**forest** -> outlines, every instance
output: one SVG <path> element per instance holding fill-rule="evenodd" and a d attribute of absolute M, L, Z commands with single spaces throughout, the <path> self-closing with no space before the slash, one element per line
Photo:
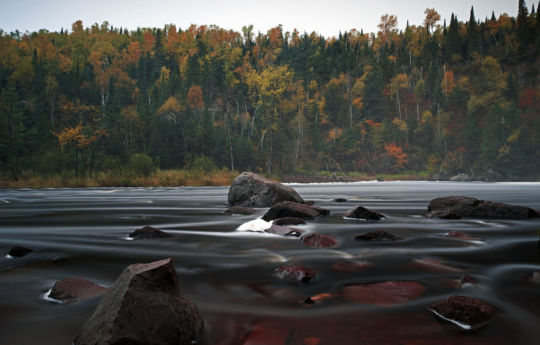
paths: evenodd
<path fill-rule="evenodd" d="M 241 33 L 215 26 L 195 25 L 182 29 L 170 24 L 160 28 L 140 28 L 130 31 L 105 22 L 87 27 L 80 21 L 58 32 L 0 32 L 0 179 L 17 180 L 33 176 L 149 175 L 153 172 L 179 169 L 226 172 L 249 170 L 269 175 L 355 172 L 369 175 L 414 173 L 447 176 L 463 172 L 473 176 L 492 175 L 499 179 L 540 180 L 540 58 L 540 4 L 529 9 L 523 0 L 519 0 L 517 18 L 506 14 L 476 19 L 473 7 L 468 18 L 442 19 L 436 9 L 426 9 L 423 25 L 408 25 L 399 31 L 396 15 L 382 15 L 376 34 L 353 30 L 326 38 L 316 33 L 285 32 L 279 25 L 264 33 L 254 33 L 253 26 L 244 26 Z"/>

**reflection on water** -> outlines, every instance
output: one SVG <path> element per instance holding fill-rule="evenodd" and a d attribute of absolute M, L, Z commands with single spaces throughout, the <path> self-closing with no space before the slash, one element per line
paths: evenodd
<path fill-rule="evenodd" d="M 371 182 L 367 183 L 293 185 L 302 196 L 331 211 L 330 215 L 295 227 L 304 231 L 333 235 L 340 244 L 332 249 L 304 247 L 298 239 L 257 232 L 264 209 L 252 216 L 225 215 L 228 187 L 0 190 L 0 276 L 0 344 L 70 344 L 99 301 L 95 299 L 69 305 L 61 305 L 42 298 L 57 280 L 72 276 L 80 276 L 109 287 L 128 264 L 172 257 L 184 293 L 198 305 L 207 322 L 208 344 L 230 344 L 255 343 L 257 339 L 276 339 L 275 344 L 363 344 L 435 343 L 434 338 L 445 344 L 527 344 L 540 336 L 540 285 L 529 279 L 540 267 L 540 249 L 538 245 L 539 220 L 429 220 L 421 217 L 431 199 L 442 196 L 461 195 L 540 208 L 540 183 Z M 461 294 L 485 300 L 497 308 L 498 316 L 490 325 L 472 334 L 457 331 L 433 317 L 426 306 L 453 294 Z M 349 284 L 379 282 L 388 280 L 417 281 L 428 287 L 421 297 L 398 306 L 382 307 L 350 302 L 340 296 L 343 288 Z M 308 284 L 297 285 L 274 278 L 273 269 L 286 264 L 300 264 L 315 270 L 318 275 Z M 343 214 L 355 205 L 361 205 L 384 214 L 387 218 L 381 222 L 343 220 Z M 127 241 L 130 232 L 147 224 L 171 233 L 173 238 Z M 376 230 L 384 230 L 400 237 L 398 241 L 364 242 L 355 240 L 354 236 Z M 35 251 L 21 258 L 3 257 L 12 245 L 22 245 Z M 309 308 L 298 302 L 325 292 L 333 297 Z M 446 237 L 450 231 L 459 231 L 479 240 L 472 241 Z M 478 281 L 461 287 L 455 284 L 466 273 Z M 345 203 L 332 202 L 337 197 L 348 199 Z M 272 338 L 263 332 L 273 328 Z"/>

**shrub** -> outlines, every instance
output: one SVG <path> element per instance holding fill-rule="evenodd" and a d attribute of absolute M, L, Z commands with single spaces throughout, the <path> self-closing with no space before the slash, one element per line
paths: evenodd
<path fill-rule="evenodd" d="M 153 162 L 151 157 L 143 153 L 139 153 L 137 154 L 133 154 L 130 158 L 129 167 L 131 171 L 138 175 L 148 176 L 153 172 L 154 168 Z"/>

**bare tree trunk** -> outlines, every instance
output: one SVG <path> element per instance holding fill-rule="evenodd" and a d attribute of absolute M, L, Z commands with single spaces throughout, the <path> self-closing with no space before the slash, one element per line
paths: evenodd
<path fill-rule="evenodd" d="M 231 167 L 231 171 L 234 171 L 234 165 L 233 148 L 231 135 L 230 131 L 229 120 L 228 111 L 226 114 L 226 121 L 227 129 L 229 140 L 230 161 Z"/>

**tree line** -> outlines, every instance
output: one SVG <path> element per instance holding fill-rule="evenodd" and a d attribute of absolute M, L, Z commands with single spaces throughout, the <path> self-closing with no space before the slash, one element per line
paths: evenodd
<path fill-rule="evenodd" d="M 99 171 L 112 171 L 149 166 L 165 169 L 226 167 L 231 170 L 251 170 L 266 173 L 310 173 L 318 171 L 353 171 L 371 174 L 411 171 L 450 174 L 461 172 L 477 174 L 488 172 L 538 179 L 540 164 L 540 92 L 539 73 L 540 21 L 533 5 L 530 11 L 523 0 L 519 0 L 517 18 L 506 14 L 478 20 L 472 7 L 468 20 L 452 15 L 448 23 L 433 9 L 426 9 L 423 26 L 409 25 L 398 31 L 396 15 L 382 15 L 377 34 L 353 30 L 328 39 L 316 33 L 284 32 L 280 25 L 257 35 L 249 25 L 238 32 L 205 25 L 180 29 L 171 24 L 160 28 L 141 28 L 131 31 L 111 26 L 108 22 L 85 28 L 79 20 L 69 30 L 7 33 L 0 30 L 0 169 L 3 176 L 17 180 L 23 173 L 91 175 Z"/>

